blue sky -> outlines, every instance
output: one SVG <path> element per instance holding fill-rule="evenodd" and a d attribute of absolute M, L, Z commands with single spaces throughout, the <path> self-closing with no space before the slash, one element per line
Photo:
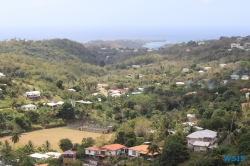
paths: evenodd
<path fill-rule="evenodd" d="M 182 35 L 192 34 L 201 38 L 214 37 L 225 36 L 243 36 L 250 35 L 250 24 L 248 10 L 249 12 L 250 0 L 241 0 L 237 1 L 233 0 L 0 0 L 0 40 L 15 38 L 36 39 L 61 38 L 67 38 L 79 41 L 84 41 L 92 39 L 131 38 L 156 38 L 177 37 L 177 34 Z"/>

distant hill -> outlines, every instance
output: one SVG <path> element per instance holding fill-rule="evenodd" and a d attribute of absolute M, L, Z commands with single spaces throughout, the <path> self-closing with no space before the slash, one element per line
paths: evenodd
<path fill-rule="evenodd" d="M 84 63 L 96 64 L 100 64 L 98 58 L 85 48 L 83 44 L 73 41 L 67 39 L 63 39 L 41 40 L 35 41 L 31 40 L 27 40 L 13 39 L 9 41 L 1 41 L 0 44 L 0 54 L 9 53 L 11 53 L 21 55 L 26 55 L 40 60 L 47 61 L 55 60 L 60 61 L 69 60 L 80 61 Z"/>
<path fill-rule="evenodd" d="M 140 48 L 147 43 L 152 42 L 157 42 L 166 41 L 164 40 L 131 40 L 121 39 L 119 40 L 93 40 L 87 43 L 84 43 L 84 44 L 86 47 L 91 46 L 100 46 L 104 45 L 105 46 L 109 46 L 113 48 L 127 48 L 136 49 Z"/>

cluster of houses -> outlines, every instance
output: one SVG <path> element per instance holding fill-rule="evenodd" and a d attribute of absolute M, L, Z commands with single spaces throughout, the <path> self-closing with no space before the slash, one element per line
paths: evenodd
<path fill-rule="evenodd" d="M 76 157 L 76 152 L 71 150 L 69 150 L 62 153 L 54 152 L 48 152 L 44 154 L 38 153 L 34 153 L 28 156 L 33 160 L 33 161 L 38 162 L 41 160 L 45 160 L 49 158 L 56 158 L 56 159 L 60 157 L 62 154 L 63 160 L 63 164 L 67 164 L 66 165 L 70 162 L 75 161 Z M 46 165 L 48 165 L 47 163 Z"/>
<path fill-rule="evenodd" d="M 85 148 L 85 153 L 88 157 L 98 159 L 103 159 L 109 156 L 110 155 L 117 156 L 122 154 L 126 154 L 130 157 L 149 156 L 154 157 L 158 155 L 160 153 L 156 152 L 153 154 L 149 153 L 148 150 L 149 144 L 146 143 L 141 145 L 130 147 L 129 148 L 123 145 L 119 144 L 113 144 L 105 145 L 99 148 L 95 147 L 89 147 Z"/>

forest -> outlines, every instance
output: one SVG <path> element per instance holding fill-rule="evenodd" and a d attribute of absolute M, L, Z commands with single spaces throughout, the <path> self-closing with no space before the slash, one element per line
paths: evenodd
<path fill-rule="evenodd" d="M 35 165 L 27 155 L 35 152 L 56 151 L 49 148 L 49 140 L 40 147 L 35 147 L 32 140 L 23 146 L 15 147 L 24 131 L 32 131 L 50 128 L 66 126 L 74 122 L 88 123 L 92 120 L 96 126 L 113 126 L 113 134 L 110 140 L 106 140 L 104 135 L 96 140 L 92 138 L 83 138 L 81 143 L 73 143 L 69 140 L 58 140 L 60 149 L 65 150 L 72 149 L 76 151 L 77 162 L 68 164 L 79 165 L 81 160 L 86 159 L 84 148 L 91 146 L 96 146 L 100 147 L 107 144 L 117 143 L 130 147 L 143 144 L 143 142 L 152 142 L 149 151 L 158 151 L 159 154 L 154 161 L 150 162 L 145 158 L 138 158 L 130 162 L 126 156 L 109 156 L 105 164 L 113 165 L 122 160 L 128 160 L 128 162 L 119 164 L 121 165 L 183 166 L 244 165 L 250 165 L 250 148 L 249 141 L 250 137 L 249 100 L 250 82 L 241 78 L 250 75 L 250 53 L 249 49 L 250 35 L 241 39 L 239 45 L 245 49 L 231 48 L 231 44 L 236 42 L 237 37 L 222 37 L 217 40 L 206 40 L 200 46 L 197 41 L 190 41 L 185 43 L 169 44 L 156 51 L 149 52 L 144 48 L 136 50 L 128 48 L 124 52 L 110 46 L 85 46 L 80 43 L 66 39 L 58 39 L 37 41 L 20 39 L 14 39 L 0 42 L 0 72 L 6 76 L 0 78 L 0 137 L 11 136 L 11 140 L 0 143 L 0 155 L 5 163 L 20 166 Z M 218 147 L 209 152 L 202 152 L 198 153 L 188 147 L 186 136 L 196 131 L 191 125 L 187 133 L 182 130 L 192 121 L 197 126 L 220 133 L 221 137 L 217 139 Z M 243 155 L 247 158 L 245 162 L 226 162 L 222 159 L 224 155 Z M 41 92 L 40 98 L 36 100 L 31 100 L 22 94 L 30 91 L 37 91 Z M 53 166 L 62 165 L 62 158 L 42 162 Z M 37 110 L 23 111 L 22 105 L 33 104 L 37 106 Z M 64 101 L 62 105 L 52 109 L 46 106 L 46 103 Z M 92 107 L 73 102 L 81 100 L 93 102 Z M 111 90 L 123 89 L 125 93 L 114 97 Z M 219 146 L 225 139 L 231 140 L 227 145 Z M 188 114 L 196 115 L 194 119 L 190 120 Z M 61 144 L 65 143 L 70 147 L 64 148 Z M 108 84 L 104 87 L 98 87 L 99 84 Z M 19 162 L 15 159 L 23 159 Z M 234 79 L 236 74 L 238 79 Z"/>

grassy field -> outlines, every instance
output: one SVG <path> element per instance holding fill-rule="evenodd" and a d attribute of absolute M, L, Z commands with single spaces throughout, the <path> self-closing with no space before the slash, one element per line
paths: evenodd
<path fill-rule="evenodd" d="M 61 138 L 62 139 L 67 138 L 71 140 L 73 144 L 74 143 L 80 143 L 82 139 L 82 138 L 91 137 L 94 139 L 102 135 L 98 133 L 84 132 L 86 131 L 79 131 L 66 128 L 68 127 L 63 127 L 61 128 L 57 128 L 40 130 L 31 132 L 25 133 L 22 134 L 19 142 L 15 145 L 16 147 L 24 145 L 30 140 L 36 145 L 34 146 L 40 146 L 48 139 L 52 146 L 52 149 L 54 149 L 60 152 L 61 152 L 60 148 L 59 148 L 58 144 Z M 0 138 L 0 141 L 2 141 L 8 140 L 10 143 L 11 141 L 9 135 L 8 137 L 6 137 Z M 112 134 L 109 134 L 109 139 L 111 138 Z"/>

